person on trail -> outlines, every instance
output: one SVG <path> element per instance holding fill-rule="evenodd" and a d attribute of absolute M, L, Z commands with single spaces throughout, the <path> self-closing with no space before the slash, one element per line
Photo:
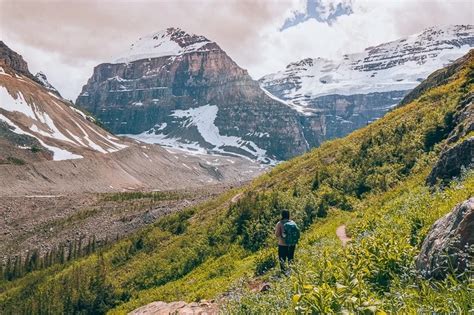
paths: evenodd
<path fill-rule="evenodd" d="M 284 273 L 286 270 L 286 262 L 287 260 L 289 265 L 294 259 L 295 248 L 300 236 L 300 231 L 298 227 L 294 221 L 290 220 L 290 215 L 289 211 L 285 209 L 281 213 L 281 220 L 277 224 L 275 230 L 275 234 L 278 239 L 278 255 L 281 269 Z"/>

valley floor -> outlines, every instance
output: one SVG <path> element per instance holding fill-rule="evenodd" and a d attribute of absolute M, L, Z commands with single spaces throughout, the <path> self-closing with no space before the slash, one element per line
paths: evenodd
<path fill-rule="evenodd" d="M 135 231 L 167 214 L 172 213 L 197 204 L 214 197 L 232 187 L 240 186 L 240 184 L 219 184 L 190 189 L 159 192 L 132 192 L 95 194 L 91 193 L 56 195 L 32 195 L 9 197 L 0 197 L 0 252 L 6 256 L 24 255 L 27 251 L 37 249 L 43 254 L 61 246 L 68 246 L 70 242 L 80 242 L 85 246 L 92 238 L 99 244 L 121 238 Z"/>

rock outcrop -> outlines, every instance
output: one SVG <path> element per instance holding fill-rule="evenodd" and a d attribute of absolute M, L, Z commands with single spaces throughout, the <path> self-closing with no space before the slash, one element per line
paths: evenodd
<path fill-rule="evenodd" d="M 58 96 L 61 96 L 59 92 L 47 79 L 46 75 L 42 72 L 38 72 L 35 76 L 35 81 L 36 81 L 42 85 L 47 89 L 52 92 Z"/>
<path fill-rule="evenodd" d="M 27 63 L 26 62 L 21 55 L 12 50 L 2 41 L 0 41 L 0 66 L 7 66 L 19 73 L 28 77 L 31 78 L 34 76 L 29 72 Z"/>
<path fill-rule="evenodd" d="M 426 181 L 428 185 L 433 186 L 439 181 L 443 184 L 445 184 L 454 178 L 460 176 L 463 169 L 470 169 L 474 164 L 474 137 L 472 137 L 455 145 L 442 153 L 439 159 L 428 176 Z"/>
<path fill-rule="evenodd" d="M 417 258 L 416 263 L 417 268 L 425 277 L 433 277 L 439 279 L 444 278 L 449 271 L 462 272 L 474 263 L 473 258 L 474 234 L 474 198 L 470 198 L 462 203 L 457 205 L 453 210 L 442 218 L 435 222 L 423 243 L 420 253 Z"/>
<path fill-rule="evenodd" d="M 360 53 L 344 55 L 341 60 L 332 60 L 321 58 L 308 58 L 290 64 L 283 70 L 265 76 L 259 80 L 263 88 L 275 96 L 292 104 L 301 114 L 301 119 L 305 126 L 314 125 L 319 128 L 305 128 L 305 136 L 311 146 L 317 146 L 323 141 L 343 136 L 381 117 L 399 103 L 408 103 L 430 87 L 430 84 L 421 84 L 414 92 L 404 98 L 407 93 L 425 79 L 434 71 L 443 67 L 464 55 L 474 46 L 474 25 L 455 25 L 446 27 L 435 27 L 427 29 L 421 33 L 366 49 Z M 440 72 L 450 71 L 455 72 L 454 67 Z M 445 74 L 435 75 L 441 80 Z M 440 84 L 439 80 L 433 84 Z"/>
<path fill-rule="evenodd" d="M 141 140 L 171 146 L 179 146 L 187 149 L 228 154 L 241 155 L 267 162 L 273 159 L 286 159 L 305 152 L 308 148 L 303 132 L 303 127 L 296 112 L 286 104 L 267 95 L 265 91 L 215 43 L 202 36 L 192 35 L 174 27 L 142 38 L 132 45 L 130 51 L 111 63 L 99 64 L 94 70 L 93 74 L 77 99 L 76 103 L 95 115 L 111 131 L 118 134 L 129 134 Z"/>

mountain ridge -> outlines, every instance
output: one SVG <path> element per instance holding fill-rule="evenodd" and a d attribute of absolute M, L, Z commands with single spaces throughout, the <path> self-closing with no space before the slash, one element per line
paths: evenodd
<path fill-rule="evenodd" d="M 322 126 L 309 137 L 311 146 L 316 146 L 324 141 L 343 136 L 379 118 L 396 106 L 410 90 L 414 88 L 432 72 L 449 64 L 469 51 L 474 45 L 474 25 L 453 25 L 444 27 L 431 27 L 419 33 L 397 40 L 366 48 L 363 52 L 344 55 L 339 61 L 322 58 L 308 58 L 291 63 L 284 70 L 262 77 L 259 81 L 262 87 L 275 96 L 289 103 L 308 120 Z"/>

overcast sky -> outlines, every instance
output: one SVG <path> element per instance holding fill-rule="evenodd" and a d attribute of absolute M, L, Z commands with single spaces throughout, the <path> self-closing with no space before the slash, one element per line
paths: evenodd
<path fill-rule="evenodd" d="M 131 43 L 140 37 L 172 26 L 179 27 L 191 33 L 203 35 L 216 42 L 242 67 L 247 69 L 254 78 L 282 69 L 289 63 L 308 57 L 337 58 L 344 53 L 357 52 L 367 47 L 419 32 L 429 26 L 453 24 L 474 24 L 474 1 L 470 0 L 309 0 L 317 4 L 317 19 L 307 12 L 307 0 L 127 0 L 0 0 L 0 39 L 24 57 L 33 73 L 43 71 L 54 86 L 67 98 L 74 100 L 97 64 L 111 60 L 128 48 Z M 290 27 L 281 30 L 285 21 L 293 20 Z M 339 2 L 345 8 L 344 12 L 335 11 Z"/>

